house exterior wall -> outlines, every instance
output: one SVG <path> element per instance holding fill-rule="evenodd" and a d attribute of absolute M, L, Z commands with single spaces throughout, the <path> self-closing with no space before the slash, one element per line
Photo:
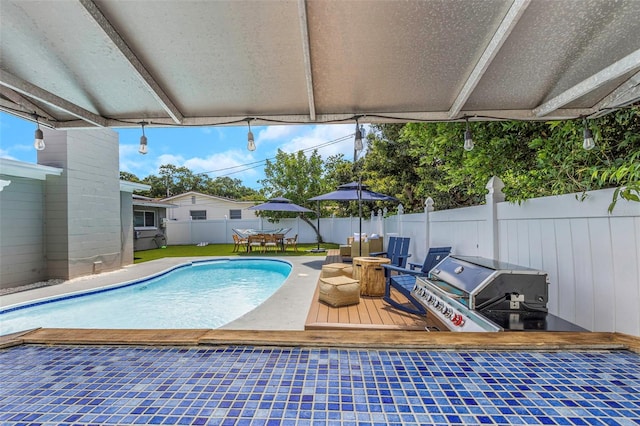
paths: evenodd
<path fill-rule="evenodd" d="M 38 152 L 38 163 L 63 168 L 63 175 L 46 180 L 46 252 L 49 277 L 66 279 L 119 268 L 122 262 L 121 255 L 120 199 L 118 134 L 110 129 L 72 130 L 64 131 L 43 129 L 47 143 L 47 149 Z"/>
<path fill-rule="evenodd" d="M 133 221 L 133 207 L 132 194 L 128 192 L 120 192 L 120 206 L 121 246 L 121 266 L 126 266 L 134 263 L 134 243 L 133 236 L 134 238 Z"/>
<path fill-rule="evenodd" d="M 165 230 L 165 223 L 167 208 L 140 206 L 133 206 L 133 211 L 137 211 L 154 212 L 155 216 L 155 222 L 154 226 L 142 227 L 133 227 L 133 246 L 135 251 L 143 250 L 156 249 L 168 244 L 168 241 Z"/>
<path fill-rule="evenodd" d="M 169 209 L 168 214 L 169 219 L 174 220 L 190 220 L 190 210 L 206 210 L 206 220 L 231 219 L 229 210 L 241 210 L 241 220 L 258 218 L 253 210 L 247 210 L 245 209 L 256 204 L 251 202 L 227 200 L 222 198 L 195 193 L 189 193 L 170 197 L 164 200 L 176 205 L 177 207 Z M 195 205 L 193 202 L 193 197 L 195 197 Z"/>
<path fill-rule="evenodd" d="M 44 228 L 44 200 L 45 182 L 41 180 L 0 175 L 0 179 L 12 182 L 0 191 L 0 203 L 2 207 L 0 215 L 0 288 L 10 288 L 41 281 L 47 278 L 46 264 L 43 256 L 45 235 Z"/>

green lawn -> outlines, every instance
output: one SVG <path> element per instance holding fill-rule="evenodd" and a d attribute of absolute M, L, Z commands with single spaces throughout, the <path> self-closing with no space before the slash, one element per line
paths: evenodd
<path fill-rule="evenodd" d="M 285 252 L 269 252 L 265 253 L 259 252 L 255 252 L 247 253 L 243 251 L 238 253 L 233 252 L 234 244 L 211 244 L 201 247 L 194 245 L 184 245 L 168 246 L 163 249 L 158 249 L 139 251 L 134 252 L 134 263 L 140 263 L 152 260 L 168 257 L 218 256 L 231 256 L 260 257 L 272 255 L 283 256 L 325 256 L 327 252 L 314 253 L 309 250 L 317 248 L 317 244 L 299 244 L 297 253 L 290 248 Z M 326 249 L 330 249 L 339 248 L 339 244 L 323 243 L 319 247 Z"/>

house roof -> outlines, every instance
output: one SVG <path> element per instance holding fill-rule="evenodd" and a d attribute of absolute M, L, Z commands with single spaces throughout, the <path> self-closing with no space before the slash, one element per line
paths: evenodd
<path fill-rule="evenodd" d="M 162 199 L 162 201 L 168 201 L 180 199 L 193 196 L 197 196 L 226 202 L 230 202 L 240 204 L 245 204 L 252 205 L 256 203 L 253 201 L 242 201 L 229 198 L 225 197 L 216 196 L 202 193 L 195 191 L 191 191 L 184 193 L 175 195 L 168 197 Z"/>
<path fill-rule="evenodd" d="M 177 207 L 176 205 L 152 198 L 143 196 L 136 194 L 132 194 L 132 202 L 134 206 L 152 207 L 169 208 L 173 208 Z"/>
<path fill-rule="evenodd" d="M 35 179 L 40 180 L 46 180 L 47 175 L 59 176 L 64 172 L 62 168 L 48 166 L 30 163 L 4 158 L 0 158 L 0 173 L 1 175 Z"/>
<path fill-rule="evenodd" d="M 424 120 L 481 119 L 501 118 L 535 120 L 595 116 L 640 99 L 640 0 L 463 0 L 377 0 L 349 1 L 280 0 L 275 2 L 222 0 L 166 1 L 79 0 L 44 1 L 3 0 L 0 18 L 0 108 L 29 119 L 35 111 L 43 124 L 58 128 L 139 126 L 141 120 L 156 125 L 203 125 L 301 123 L 343 122 L 356 118 L 368 122 L 400 122 Z"/>
<path fill-rule="evenodd" d="M 128 192 L 132 192 L 137 190 L 140 191 L 147 191 L 151 189 L 151 185 L 139 183 L 121 180 L 120 181 L 120 190 L 123 191 Z M 133 198 L 140 197 L 142 197 L 133 193 Z"/>

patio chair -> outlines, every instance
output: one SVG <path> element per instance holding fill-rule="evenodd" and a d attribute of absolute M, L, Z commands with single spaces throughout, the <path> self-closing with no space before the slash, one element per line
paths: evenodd
<path fill-rule="evenodd" d="M 250 252 L 254 250 L 254 248 L 261 250 L 259 251 L 264 251 L 265 235 L 263 234 L 258 234 L 254 235 L 250 235 L 248 238 L 248 251 Z"/>
<path fill-rule="evenodd" d="M 397 237 L 393 236 L 389 238 L 386 252 L 373 252 L 369 253 L 369 256 L 376 257 L 384 256 L 390 259 L 391 261 L 390 265 L 396 266 L 400 268 L 405 268 L 408 258 L 412 255 L 408 254 L 410 241 L 410 237 Z"/>
<path fill-rule="evenodd" d="M 270 250 L 277 251 L 278 249 L 278 242 L 277 238 L 275 234 L 266 234 L 264 240 L 264 250 L 265 252 Z"/>
<path fill-rule="evenodd" d="M 385 269 L 385 273 L 389 274 L 385 287 L 385 294 L 382 299 L 397 309 L 413 314 L 420 315 L 426 315 L 426 309 L 410 294 L 414 287 L 417 276 L 426 276 L 430 270 L 442 260 L 449 255 L 451 251 L 451 247 L 437 247 L 430 248 L 423 264 L 409 263 L 410 268 L 400 268 L 396 266 L 387 264 L 382 265 Z M 412 306 L 409 306 L 392 299 L 391 292 L 392 287 L 405 296 Z M 397 272 L 399 275 L 391 275 L 391 272 Z M 420 270 L 416 269 L 420 266 Z"/>
<path fill-rule="evenodd" d="M 298 235 L 297 233 L 294 237 L 286 238 L 284 241 L 285 251 L 286 249 L 286 248 L 290 246 L 294 248 L 294 251 L 298 252 L 297 251 L 297 241 Z"/>
<path fill-rule="evenodd" d="M 242 238 L 239 236 L 235 234 L 233 234 L 233 238 L 234 244 L 233 252 L 237 252 L 243 249 L 247 251 L 248 238 Z"/>

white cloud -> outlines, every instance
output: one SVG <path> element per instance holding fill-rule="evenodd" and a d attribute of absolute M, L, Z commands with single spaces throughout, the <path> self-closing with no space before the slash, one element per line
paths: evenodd
<path fill-rule="evenodd" d="M 159 167 L 163 165 L 170 164 L 174 165 L 178 167 L 186 166 L 186 161 L 183 156 L 179 155 L 169 154 L 160 154 L 155 160 L 156 168 L 159 169 Z"/>
<path fill-rule="evenodd" d="M 13 160 L 17 160 L 18 159 L 11 155 L 10 155 L 8 151 L 4 149 L 0 148 L 0 158 L 4 158 Z"/>
<path fill-rule="evenodd" d="M 128 172 L 137 176 L 138 178 L 143 179 L 148 176 L 157 172 L 157 168 L 154 162 L 147 156 L 139 154 L 138 149 L 138 145 L 124 144 L 120 143 L 119 148 L 120 171 Z"/>
<path fill-rule="evenodd" d="M 256 142 L 278 141 L 296 132 L 296 128 L 301 126 L 281 125 L 273 125 L 267 127 L 259 132 L 257 136 Z"/>
<path fill-rule="evenodd" d="M 323 158 L 342 153 L 348 159 L 353 156 L 353 137 L 351 136 L 354 132 L 355 126 L 351 124 L 337 124 L 333 125 L 320 125 L 307 128 L 308 131 L 291 139 L 289 142 L 283 142 L 279 148 L 286 152 L 291 153 L 301 150 L 310 149 L 318 146 L 318 152 Z M 340 139 L 344 139 L 335 143 L 329 143 Z"/>
<path fill-rule="evenodd" d="M 262 164 L 256 168 L 251 168 L 256 165 L 248 164 L 256 161 L 251 155 L 239 150 L 231 150 L 213 154 L 204 158 L 196 157 L 185 160 L 184 165 L 195 173 L 212 172 L 207 174 L 212 178 L 224 176 L 228 176 L 232 178 L 238 178 L 242 180 L 250 180 L 258 176 L 262 169 Z"/>

